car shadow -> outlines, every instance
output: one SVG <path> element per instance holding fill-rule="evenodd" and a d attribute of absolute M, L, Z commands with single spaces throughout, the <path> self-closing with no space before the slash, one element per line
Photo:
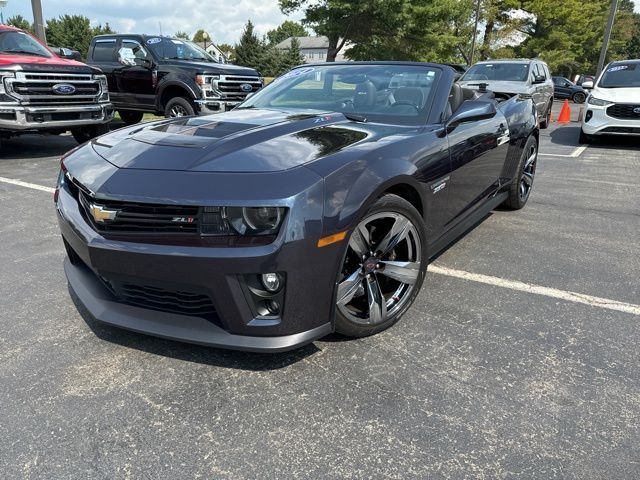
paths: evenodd
<path fill-rule="evenodd" d="M 60 156 L 79 145 L 74 138 L 70 135 L 27 134 L 2 140 L 2 146 L 0 150 L 0 162 L 5 158 L 13 160 L 33 159 Z"/>
<path fill-rule="evenodd" d="M 249 371 L 270 371 L 288 367 L 320 351 L 313 343 L 292 351 L 275 353 L 258 353 L 227 350 L 170 340 L 134 332 L 105 324 L 98 321 L 81 305 L 73 291 L 69 288 L 69 294 L 79 313 L 87 325 L 99 339 L 125 347 L 139 350 L 147 353 L 210 366 Z"/>
<path fill-rule="evenodd" d="M 638 137 L 632 137 L 609 135 L 611 136 L 602 136 L 596 137 L 592 143 L 588 145 L 591 148 L 605 149 L 638 150 L 640 142 L 638 141 Z M 580 125 L 558 127 L 549 134 L 552 144 L 576 147 L 582 146 L 579 143 Z"/>

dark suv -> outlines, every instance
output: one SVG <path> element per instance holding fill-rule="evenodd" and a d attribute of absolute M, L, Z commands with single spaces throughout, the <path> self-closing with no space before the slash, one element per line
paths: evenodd
<path fill-rule="evenodd" d="M 231 109 L 244 100 L 248 94 L 258 91 L 263 85 L 263 80 L 256 70 L 249 68 L 217 63 L 213 57 L 193 42 L 175 38 L 130 34 L 115 35 L 101 35 L 93 38 L 89 50 L 87 63 L 101 69 L 107 77 L 111 101 L 125 123 L 132 124 L 141 120 L 144 112 L 159 114 L 170 117 L 223 112 Z"/>
<path fill-rule="evenodd" d="M 574 103 L 583 104 L 588 94 L 582 87 L 573 83 L 566 78 L 555 76 L 553 77 L 554 87 L 554 97 L 560 99 L 571 99 Z"/>

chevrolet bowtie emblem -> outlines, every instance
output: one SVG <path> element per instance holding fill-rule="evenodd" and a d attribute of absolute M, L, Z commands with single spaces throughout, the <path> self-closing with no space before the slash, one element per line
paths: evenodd
<path fill-rule="evenodd" d="M 118 212 L 117 210 L 110 210 L 98 205 L 90 204 L 89 210 L 96 223 L 105 223 L 106 221 L 110 221 L 115 220 Z"/>

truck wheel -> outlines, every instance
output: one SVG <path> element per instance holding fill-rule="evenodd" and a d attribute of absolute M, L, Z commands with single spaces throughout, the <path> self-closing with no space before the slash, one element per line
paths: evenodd
<path fill-rule="evenodd" d="M 521 156 L 515 177 L 510 186 L 508 193 L 508 197 L 503 204 L 507 209 L 515 210 L 523 208 L 527 201 L 532 189 L 537 164 L 538 144 L 536 139 L 532 134 L 527 141 Z"/>
<path fill-rule="evenodd" d="M 126 125 L 133 125 L 140 122 L 142 119 L 144 114 L 141 112 L 129 110 L 118 110 L 119 115 L 120 117 Z"/>
<path fill-rule="evenodd" d="M 540 129 L 544 129 L 548 128 L 548 127 L 551 122 L 551 117 L 553 102 L 553 100 L 551 100 L 546 111 L 544 119 L 540 121 Z"/>
<path fill-rule="evenodd" d="M 195 115 L 195 109 L 191 101 L 184 97 L 174 97 L 167 102 L 164 113 L 166 118 L 174 117 L 191 116 Z"/>
<path fill-rule="evenodd" d="M 99 125 L 93 125 L 72 129 L 71 132 L 74 138 L 77 142 L 81 144 L 86 142 L 96 137 L 100 136 L 109 132 L 109 124 L 101 124 Z"/>

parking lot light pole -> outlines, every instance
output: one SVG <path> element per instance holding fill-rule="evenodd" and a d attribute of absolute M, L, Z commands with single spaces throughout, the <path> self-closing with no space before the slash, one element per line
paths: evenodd
<path fill-rule="evenodd" d="M 46 36 L 45 32 L 43 16 L 42 11 L 41 0 L 31 0 L 33 14 L 34 20 L 34 27 L 36 36 L 43 42 L 46 44 Z"/>
<path fill-rule="evenodd" d="M 604 67 L 605 62 L 611 34 L 617 10 L 618 0 L 611 0 L 611 7 L 608 20 L 606 27 L 598 64 L 596 75 L 597 78 L 602 71 Z"/>
<path fill-rule="evenodd" d="M 476 7 L 475 17 L 475 21 L 472 41 L 470 57 L 468 62 L 471 66 L 474 61 L 475 47 L 476 47 L 477 31 L 479 20 L 480 12 L 481 0 L 477 0 Z"/>

